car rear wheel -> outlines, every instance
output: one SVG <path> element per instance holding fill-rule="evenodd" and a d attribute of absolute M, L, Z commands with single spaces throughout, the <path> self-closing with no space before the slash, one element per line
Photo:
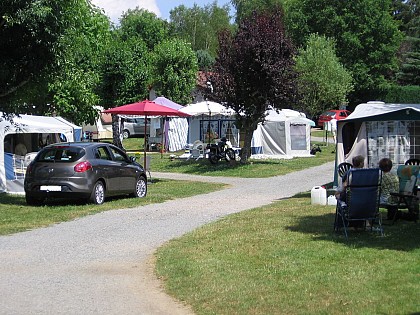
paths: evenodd
<path fill-rule="evenodd" d="M 97 204 L 99 205 L 104 203 L 105 199 L 105 189 L 104 184 L 100 181 L 99 181 L 95 183 L 95 184 L 91 194 L 90 201 L 95 204 Z"/>
<path fill-rule="evenodd" d="M 147 192 L 147 182 L 145 178 L 144 177 L 140 177 L 137 181 L 135 187 L 134 194 L 133 192 L 132 196 L 138 198 L 142 198 L 146 196 Z"/>
<path fill-rule="evenodd" d="M 125 139 L 129 138 L 130 134 L 128 130 L 123 130 L 122 136 L 123 134 L 123 139 Z"/>
<path fill-rule="evenodd" d="M 44 200 L 44 198 L 39 198 L 31 196 L 27 194 L 26 193 L 25 200 L 26 198 L 26 203 L 31 206 L 39 206 L 43 204 Z"/>

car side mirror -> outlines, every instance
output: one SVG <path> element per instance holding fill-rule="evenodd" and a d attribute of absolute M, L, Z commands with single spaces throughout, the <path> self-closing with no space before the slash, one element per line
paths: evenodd
<path fill-rule="evenodd" d="M 136 157 L 132 156 L 129 156 L 129 160 L 133 163 L 136 161 Z"/>

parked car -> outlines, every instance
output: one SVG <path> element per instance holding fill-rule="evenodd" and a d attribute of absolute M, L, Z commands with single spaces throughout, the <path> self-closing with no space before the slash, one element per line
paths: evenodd
<path fill-rule="evenodd" d="M 33 161 L 28 165 L 24 182 L 24 187 L 27 205 L 41 205 L 46 198 L 64 198 L 85 199 L 96 204 L 101 204 L 105 201 L 105 197 L 117 195 L 129 195 L 135 197 L 145 197 L 147 193 L 147 178 L 144 168 L 136 162 L 134 157 L 129 157 L 117 147 L 109 143 L 93 142 L 77 142 L 73 143 L 59 143 L 46 146 L 38 153 Z"/>
<path fill-rule="evenodd" d="M 123 137 L 125 139 L 131 136 L 144 136 L 145 132 L 145 118 L 125 118 L 124 120 Z M 150 124 L 151 122 L 149 118 L 147 120 L 146 131 L 146 133 L 149 137 L 150 133 Z"/>
<path fill-rule="evenodd" d="M 321 114 L 318 119 L 318 127 L 324 128 L 324 123 L 325 123 L 331 120 L 335 115 L 335 119 L 338 120 L 345 119 L 351 112 L 347 110 L 341 109 L 339 110 L 329 110 Z"/>

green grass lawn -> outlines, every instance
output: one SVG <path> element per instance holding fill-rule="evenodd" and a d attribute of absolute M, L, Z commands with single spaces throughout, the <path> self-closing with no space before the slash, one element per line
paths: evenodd
<path fill-rule="evenodd" d="M 117 198 L 107 199 L 105 203 L 101 205 L 88 204 L 83 202 L 65 201 L 61 200 L 48 202 L 46 206 L 36 207 L 28 206 L 23 195 L 0 194 L 0 235 L 4 235 L 42 227 L 52 224 L 72 220 L 84 216 L 115 209 L 128 208 L 132 208 L 154 203 L 159 203 L 178 198 L 182 198 L 213 191 L 224 188 L 223 184 L 182 181 L 181 185 L 176 181 L 161 179 L 154 179 L 152 184 L 148 184 L 148 195 L 144 198 Z"/>
<path fill-rule="evenodd" d="M 328 138 L 332 138 L 332 136 L 333 136 L 331 131 L 321 130 L 323 129 L 319 129 L 311 131 L 311 136 L 318 137 L 319 137 L 325 138 L 326 134 Z"/>
<path fill-rule="evenodd" d="M 278 175 L 283 175 L 295 171 L 322 164 L 335 159 L 335 146 L 331 144 L 319 144 L 322 152 L 318 152 L 314 157 L 305 157 L 289 159 L 252 160 L 247 164 L 242 164 L 238 162 L 231 164 L 225 161 L 221 161 L 216 165 L 211 164 L 207 159 L 201 159 L 197 161 L 193 159 L 188 160 L 182 159 L 170 159 L 170 155 L 180 156 L 184 151 L 172 153 L 165 153 L 151 152 L 147 153 L 151 158 L 151 172 L 155 171 L 162 172 L 185 173 L 198 175 L 236 177 L 252 178 L 261 177 L 270 177 Z M 124 139 L 124 145 L 129 152 L 129 155 L 134 155 L 139 163 L 143 165 L 143 155 L 140 150 L 133 149 L 144 139 L 136 138 Z"/>
<path fill-rule="evenodd" d="M 164 282 L 165 289 L 172 295 L 192 306 L 195 314 L 417 314 L 420 310 L 420 223 L 398 221 L 394 226 L 385 226 L 385 238 L 374 232 L 350 231 L 349 240 L 333 232 L 334 206 L 310 205 L 310 194 L 303 194 L 294 198 L 276 202 L 271 205 L 229 216 L 172 241 L 156 251 L 156 273 Z"/>

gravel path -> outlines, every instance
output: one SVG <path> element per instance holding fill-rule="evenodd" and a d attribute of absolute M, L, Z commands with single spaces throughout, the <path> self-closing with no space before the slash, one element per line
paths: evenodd
<path fill-rule="evenodd" d="M 206 177 L 177 174 L 153 173 L 153 178 L 167 178 L 228 183 L 229 187 L 221 191 L 130 209 L 110 211 L 31 231 L 0 237 L 0 314 L 152 314 L 192 314 L 189 309 L 165 295 L 159 286 L 159 281 L 154 278 L 150 261 L 153 251 L 165 242 L 212 221 L 229 214 L 268 204 L 274 200 L 289 197 L 299 192 L 307 191 L 316 185 L 321 185 L 332 181 L 334 164 L 332 162 L 321 166 L 283 176 L 261 179 Z"/>

